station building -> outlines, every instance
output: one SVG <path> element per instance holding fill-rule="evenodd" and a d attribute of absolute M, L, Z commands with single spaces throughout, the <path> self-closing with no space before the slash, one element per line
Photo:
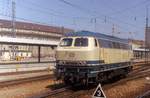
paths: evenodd
<path fill-rule="evenodd" d="M 54 40 L 58 41 L 60 38 L 64 33 L 73 31 L 73 30 L 66 28 L 62 27 L 58 27 L 45 25 L 37 24 L 27 22 L 23 22 L 17 21 L 15 23 L 15 37 L 18 38 L 34 39 L 43 40 Z M 10 45 L 0 44 L 0 59 L 3 60 L 7 59 L 10 60 L 14 52 L 16 56 L 31 57 L 37 57 L 38 53 L 38 50 L 36 46 L 30 46 L 16 45 L 14 46 Z M 8 20 L 6 20 L 0 19 L 0 36 L 3 37 L 14 37 L 14 36 L 12 32 L 12 21 Z M 45 51 L 50 51 L 53 49 L 49 47 L 43 47 L 41 52 L 41 56 L 48 56 L 52 55 L 48 52 Z"/>
<path fill-rule="evenodd" d="M 141 59 L 146 60 L 144 59 L 150 57 L 150 53 L 149 49 L 146 49 L 145 46 L 145 41 L 141 40 L 135 40 L 131 39 L 133 40 L 130 39 L 129 41 L 131 45 L 133 52 L 134 59 L 135 59 L 139 60 L 137 59 L 143 60 Z"/>

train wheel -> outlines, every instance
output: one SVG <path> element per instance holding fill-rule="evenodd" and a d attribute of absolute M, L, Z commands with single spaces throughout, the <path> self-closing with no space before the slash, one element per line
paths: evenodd
<path fill-rule="evenodd" d="M 64 80 L 65 85 L 70 85 L 71 83 L 69 79 L 69 77 L 65 77 Z"/>
<path fill-rule="evenodd" d="M 86 78 L 82 80 L 82 83 L 84 86 L 88 86 L 89 82 L 88 78 Z"/>

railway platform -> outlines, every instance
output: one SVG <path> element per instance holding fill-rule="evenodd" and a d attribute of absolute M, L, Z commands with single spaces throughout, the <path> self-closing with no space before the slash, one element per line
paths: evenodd
<path fill-rule="evenodd" d="M 17 84 L 26 82 L 30 82 L 34 81 L 39 80 L 50 78 L 52 77 L 53 72 L 52 71 L 44 70 L 40 70 L 42 71 L 37 71 L 23 72 L 18 72 L 10 74 L 11 73 L 6 74 L 8 73 L 2 74 L 0 74 L 0 87 L 4 87 L 5 86 Z"/>
<path fill-rule="evenodd" d="M 0 82 L 10 81 L 15 80 L 29 78 L 34 77 L 47 75 L 51 75 L 53 73 L 51 72 L 46 71 L 43 71 L 39 72 L 35 72 L 31 73 L 33 72 L 25 73 L 20 73 L 16 74 L 18 73 L 11 75 L 12 74 L 4 75 L 0 75 Z"/>
<path fill-rule="evenodd" d="M 55 67 L 54 63 L 30 63 L 32 64 L 28 63 L 30 64 L 0 64 L 0 75 L 4 73 L 13 73 L 17 72 L 32 71 L 43 70 L 54 69 L 54 65 Z"/>

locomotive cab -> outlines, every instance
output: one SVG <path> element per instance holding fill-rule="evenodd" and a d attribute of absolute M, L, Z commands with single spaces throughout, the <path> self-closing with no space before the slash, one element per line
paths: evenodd
<path fill-rule="evenodd" d="M 56 56 L 57 60 L 57 64 L 61 65 L 76 66 L 84 66 L 88 64 L 88 65 L 93 63 L 89 63 L 91 62 L 100 60 L 99 59 L 99 52 L 98 54 L 99 49 L 97 41 L 94 37 L 65 37 L 63 38 L 62 38 L 58 47 L 57 46 Z M 70 65 L 67 64 L 71 63 L 70 64 Z"/>

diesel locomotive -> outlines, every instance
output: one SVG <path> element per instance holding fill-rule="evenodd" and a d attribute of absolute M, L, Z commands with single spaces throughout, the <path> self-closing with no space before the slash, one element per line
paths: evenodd
<path fill-rule="evenodd" d="M 80 83 L 86 85 L 90 84 L 88 83 L 92 83 L 101 82 L 110 79 L 116 76 L 127 75 L 132 69 L 131 62 L 132 56 L 133 58 L 131 47 L 131 45 L 129 44 L 127 39 L 124 39 L 99 33 L 92 32 L 88 31 L 79 31 L 77 32 L 73 32 L 67 33 L 62 37 L 58 46 L 56 50 L 56 75 L 58 79 L 63 79 L 63 81 L 67 84 L 75 84 Z"/>

